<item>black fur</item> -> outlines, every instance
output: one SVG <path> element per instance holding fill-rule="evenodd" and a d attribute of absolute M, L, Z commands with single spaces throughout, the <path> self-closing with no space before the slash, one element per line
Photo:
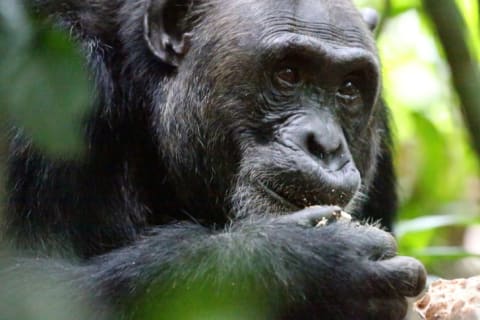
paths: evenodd
<path fill-rule="evenodd" d="M 269 318 L 310 319 L 401 319 L 405 311 L 405 296 L 415 295 L 423 288 L 425 275 L 422 266 L 411 258 L 395 257 L 395 242 L 389 234 L 373 226 L 339 222 L 318 229 L 310 225 L 332 207 L 300 209 L 310 205 L 341 205 L 358 218 L 381 219 L 384 227 L 391 228 L 396 202 L 387 111 L 378 99 L 378 62 L 369 28 L 349 1 L 327 0 L 310 1 L 186 0 L 82 0 L 42 0 L 34 5 L 71 31 L 82 46 L 99 94 L 84 131 L 89 154 L 76 162 L 51 159 L 31 145 L 19 132 L 12 138 L 9 165 L 9 204 L 6 233 L 14 248 L 34 253 L 43 260 L 22 259 L 13 270 L 17 273 L 40 264 L 94 296 L 98 316 L 110 310 L 125 318 L 140 317 L 144 309 L 168 305 L 173 294 L 198 285 L 221 303 L 218 293 L 229 292 L 231 283 L 237 283 L 233 302 L 255 294 Z M 320 85 L 301 98 L 278 87 L 268 79 L 270 63 L 275 63 L 275 37 L 285 37 L 280 31 L 294 24 L 303 36 L 318 39 L 321 46 L 318 67 Z M 341 111 L 327 107 L 330 95 L 320 88 L 346 69 L 351 47 L 361 50 L 359 73 L 365 82 L 359 84 L 366 109 Z M 316 157 L 348 157 L 348 172 L 328 174 L 313 170 L 310 156 L 291 142 L 303 134 L 304 128 L 318 124 L 321 138 L 332 135 L 308 150 Z M 340 144 L 333 152 L 323 148 L 336 138 Z M 269 196 L 267 189 L 278 192 L 284 200 Z M 270 38 L 273 47 L 260 45 Z M 289 41 L 287 36 L 278 45 Z"/>

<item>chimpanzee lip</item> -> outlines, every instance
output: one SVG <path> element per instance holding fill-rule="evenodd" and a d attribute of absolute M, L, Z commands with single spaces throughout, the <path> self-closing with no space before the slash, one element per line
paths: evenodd
<path fill-rule="evenodd" d="M 303 208 L 282 196 L 275 191 L 268 187 L 263 183 L 261 181 L 257 181 L 260 187 L 266 194 L 280 203 L 286 207 L 291 209 L 295 211 L 300 210 Z"/>

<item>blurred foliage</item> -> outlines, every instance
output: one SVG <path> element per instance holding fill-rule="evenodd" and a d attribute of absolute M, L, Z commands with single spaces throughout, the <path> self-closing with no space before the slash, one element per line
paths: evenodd
<path fill-rule="evenodd" d="M 442 275 L 456 276 L 443 271 L 443 259 L 455 259 L 476 253 L 465 250 L 463 235 L 465 229 L 480 223 L 479 209 L 480 185 L 478 178 L 478 159 L 470 144 L 471 133 L 467 132 L 462 117 L 458 94 L 452 84 L 451 70 L 427 12 L 422 5 L 422 0 L 356 0 L 360 7 L 368 6 L 376 8 L 383 18 L 377 31 L 378 44 L 383 66 L 384 96 L 393 113 L 396 137 L 396 161 L 401 199 L 400 218 L 396 230 L 402 254 L 416 256 L 426 264 L 429 270 Z M 455 0 L 467 27 L 465 31 L 468 47 L 477 60 L 477 65 L 480 60 L 480 39 L 479 2 L 475 0 Z M 438 0 L 439 5 L 444 1 L 452 0 Z"/>
<path fill-rule="evenodd" d="M 163 294 L 166 290 L 160 286 L 154 286 L 151 290 L 151 294 L 138 310 L 142 311 L 134 318 L 140 320 L 168 320 L 172 319 L 193 320 L 226 320 L 265 319 L 275 319 L 273 315 L 276 310 L 270 310 L 266 301 L 274 295 L 270 292 L 258 291 L 254 289 L 255 286 L 245 286 L 244 282 L 248 282 L 248 275 L 237 281 L 221 281 L 227 286 L 222 286 L 222 290 L 218 290 L 218 286 L 216 282 L 206 278 L 190 280 L 183 283 L 177 283 L 174 291 L 170 290 L 168 297 Z"/>
<path fill-rule="evenodd" d="M 0 5 L 0 71 L 0 95 L 2 99 L 2 120 L 8 118 L 25 130 L 29 137 L 33 139 L 36 146 L 43 149 L 53 155 L 73 158 L 77 157 L 82 150 L 80 135 L 81 122 L 82 116 L 91 99 L 89 95 L 89 85 L 85 70 L 85 61 L 78 49 L 66 33 L 47 24 L 37 22 L 29 17 L 21 2 L 17 0 L 1 0 Z"/>

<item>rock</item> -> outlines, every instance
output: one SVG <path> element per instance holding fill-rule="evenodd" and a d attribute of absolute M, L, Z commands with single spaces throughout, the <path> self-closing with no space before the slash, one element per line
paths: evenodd
<path fill-rule="evenodd" d="M 414 311 L 419 315 L 421 319 L 430 320 L 480 320 L 480 277 L 474 277 L 466 279 L 443 280 L 442 279 L 432 282 L 426 294 L 414 304 Z"/>

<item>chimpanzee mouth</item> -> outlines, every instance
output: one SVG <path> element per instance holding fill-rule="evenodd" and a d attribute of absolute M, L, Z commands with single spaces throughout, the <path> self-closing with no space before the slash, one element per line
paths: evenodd
<path fill-rule="evenodd" d="M 294 211 L 300 210 L 311 206 L 320 205 L 335 205 L 341 207 L 346 207 L 353 197 L 358 188 L 358 183 L 352 183 L 350 188 L 346 188 L 342 186 L 336 186 L 331 184 L 323 185 L 316 185 L 306 182 L 302 184 L 302 188 L 300 189 L 293 186 L 281 186 L 278 188 L 273 188 L 266 183 L 257 180 L 256 182 L 260 189 L 267 196 L 284 207 Z"/>
<path fill-rule="evenodd" d="M 284 206 L 294 211 L 297 211 L 302 209 L 302 207 L 292 202 L 279 194 L 271 189 L 261 182 L 257 181 L 258 184 L 262 190 L 263 191 L 270 197 L 278 202 Z"/>

